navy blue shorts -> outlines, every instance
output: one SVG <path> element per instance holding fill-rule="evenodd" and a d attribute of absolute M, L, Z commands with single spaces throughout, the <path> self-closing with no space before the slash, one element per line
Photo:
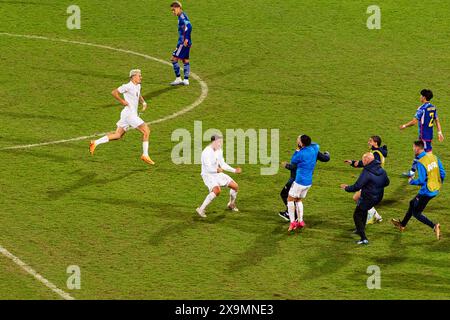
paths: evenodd
<path fill-rule="evenodd" d="M 432 141 L 428 141 L 422 140 L 424 143 L 425 149 L 424 147 L 425 152 L 432 152 Z"/>
<path fill-rule="evenodd" d="M 188 47 L 187 47 L 182 44 L 181 44 L 173 51 L 172 55 L 177 58 L 180 59 L 184 60 L 185 59 L 189 59 L 190 49 L 189 45 Z"/>

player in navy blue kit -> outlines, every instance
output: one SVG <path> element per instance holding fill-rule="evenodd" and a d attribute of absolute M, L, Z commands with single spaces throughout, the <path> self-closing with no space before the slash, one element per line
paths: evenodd
<path fill-rule="evenodd" d="M 190 51 L 192 44 L 191 36 L 192 26 L 187 15 L 183 12 L 181 2 L 176 1 L 171 4 L 171 10 L 174 15 L 178 17 L 178 35 L 179 33 L 178 42 L 176 48 L 173 52 L 171 62 L 172 60 L 173 67 L 176 77 L 175 81 L 171 83 L 172 86 L 183 85 L 189 85 L 190 65 L 189 57 Z M 182 81 L 180 70 L 179 59 L 183 62 L 184 67 L 183 71 L 184 75 L 184 79 Z"/>
<path fill-rule="evenodd" d="M 420 94 L 421 94 L 420 100 L 422 104 L 417 110 L 416 114 L 413 120 L 407 123 L 400 126 L 400 130 L 413 126 L 417 124 L 419 133 L 419 140 L 423 141 L 425 146 L 425 151 L 431 154 L 432 150 L 433 133 L 434 125 L 436 125 L 438 132 L 438 138 L 441 143 L 444 139 L 442 128 L 438 116 L 437 112 L 437 108 L 432 104 L 430 102 L 433 97 L 433 92 L 428 89 L 423 89 Z M 403 173 L 404 176 L 409 177 L 413 177 L 415 174 L 417 165 L 415 160 L 411 169 L 409 172 Z"/>

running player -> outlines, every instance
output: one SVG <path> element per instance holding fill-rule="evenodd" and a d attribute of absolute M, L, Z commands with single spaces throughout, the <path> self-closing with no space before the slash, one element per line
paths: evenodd
<path fill-rule="evenodd" d="M 438 240 L 440 239 L 440 223 L 436 224 L 429 220 L 423 213 L 428 203 L 438 195 L 446 175 L 446 173 L 441 161 L 436 156 L 431 153 L 426 153 L 424 143 L 424 142 L 421 140 L 414 142 L 413 148 L 417 161 L 418 175 L 417 179 L 409 178 L 409 185 L 421 186 L 419 192 L 410 202 L 409 208 L 403 220 L 397 219 L 392 219 L 392 223 L 401 231 L 404 231 L 411 217 L 413 216 L 418 220 L 431 228 L 434 232 Z"/>
<path fill-rule="evenodd" d="M 114 98 L 120 102 L 123 106 L 120 119 L 117 123 L 117 128 L 114 133 L 110 133 L 99 139 L 90 142 L 90 152 L 93 156 L 95 150 L 98 145 L 106 143 L 113 140 L 120 140 L 130 127 L 137 129 L 142 133 L 143 141 L 143 153 L 140 159 L 149 164 L 154 164 L 153 160 L 149 157 L 148 151 L 150 130 L 148 126 L 138 115 L 138 106 L 141 101 L 144 112 L 147 108 L 147 104 L 141 94 L 141 87 L 142 77 L 141 70 L 137 69 L 134 69 L 129 72 L 130 82 L 127 83 L 112 91 Z M 123 98 L 119 95 L 123 94 Z"/>
<path fill-rule="evenodd" d="M 231 210 L 237 212 L 239 211 L 236 206 L 236 201 L 238 190 L 238 184 L 233 179 L 222 171 L 227 171 L 238 174 L 242 172 L 241 168 L 233 168 L 224 161 L 222 148 L 223 138 L 218 135 L 213 135 L 211 138 L 211 144 L 204 149 L 201 156 L 202 168 L 201 177 L 202 175 L 203 180 L 209 191 L 209 193 L 200 207 L 196 209 L 197 212 L 201 217 L 206 218 L 205 209 L 221 192 L 221 187 L 226 187 L 230 188 L 230 198 L 227 207 Z"/>
<path fill-rule="evenodd" d="M 178 1 L 176 1 L 171 4 L 171 10 L 174 15 L 178 17 L 178 33 L 179 35 L 177 45 L 174 51 L 173 51 L 171 60 L 176 78 L 171 84 L 172 86 L 183 85 L 189 86 L 190 64 L 189 56 L 192 43 L 191 36 L 192 26 L 187 15 L 183 12 L 181 3 Z M 184 80 L 181 79 L 179 60 L 183 61 L 184 69 Z"/>

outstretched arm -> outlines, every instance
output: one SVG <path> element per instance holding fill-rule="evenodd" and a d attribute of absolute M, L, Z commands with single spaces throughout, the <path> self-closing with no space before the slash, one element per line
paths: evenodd
<path fill-rule="evenodd" d="M 225 162 L 225 161 L 222 154 L 219 158 L 219 164 L 220 168 L 218 168 L 223 170 L 221 171 L 226 171 L 239 174 L 240 172 L 241 174 L 241 169 L 239 168 L 233 168 Z"/>
<path fill-rule="evenodd" d="M 361 190 L 367 182 L 368 178 L 368 175 L 363 171 L 354 185 L 348 186 L 347 186 L 343 189 L 347 192 L 355 192 Z"/>
<path fill-rule="evenodd" d="M 402 130 L 404 129 L 412 126 L 417 125 L 418 121 L 418 120 L 419 119 L 415 118 L 414 119 L 405 124 L 401 125 L 400 128 Z"/>

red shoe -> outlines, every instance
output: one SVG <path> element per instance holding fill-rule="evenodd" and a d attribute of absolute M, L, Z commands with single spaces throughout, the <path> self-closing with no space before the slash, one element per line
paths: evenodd
<path fill-rule="evenodd" d="M 303 221 L 299 222 L 297 222 L 297 228 L 300 229 L 304 228 L 305 226 L 305 222 Z"/>
<path fill-rule="evenodd" d="M 293 221 L 295 222 L 291 222 L 290 224 L 290 228 L 289 226 L 288 232 L 289 232 L 293 231 L 297 229 L 297 222 Z"/>

